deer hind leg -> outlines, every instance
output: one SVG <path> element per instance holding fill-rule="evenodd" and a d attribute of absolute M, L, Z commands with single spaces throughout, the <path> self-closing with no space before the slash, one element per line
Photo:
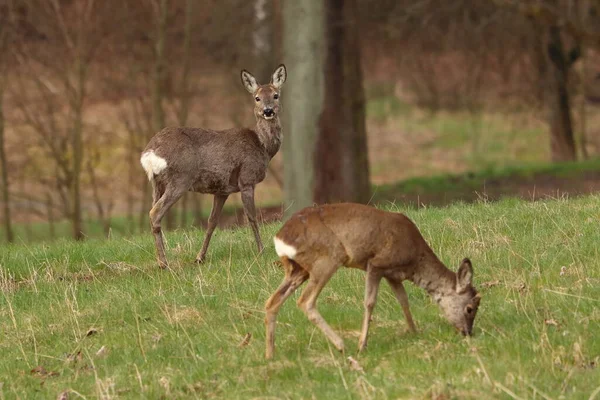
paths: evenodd
<path fill-rule="evenodd" d="M 276 319 L 280 308 L 290 295 L 303 283 L 307 280 L 309 276 L 308 272 L 295 262 L 283 256 L 281 259 L 285 272 L 285 277 L 283 281 L 276 291 L 271 296 L 267 301 L 265 305 L 266 313 L 265 321 L 266 327 L 266 358 L 270 360 L 273 356 L 275 345 L 275 337 Z"/>
<path fill-rule="evenodd" d="M 372 267 L 367 269 L 367 272 L 365 288 L 364 307 L 365 309 L 361 333 L 359 340 L 359 351 L 363 351 L 367 345 L 368 330 L 373 310 L 376 304 L 378 290 L 382 275 L 380 271 Z"/>
<path fill-rule="evenodd" d="M 248 186 L 241 189 L 241 194 L 244 210 L 254 235 L 257 246 L 259 252 L 263 252 L 263 245 L 260 236 L 256 216 L 255 204 L 254 197 L 254 186 Z"/>
<path fill-rule="evenodd" d="M 149 213 L 152 231 L 154 236 L 158 262 L 160 267 L 164 269 L 168 267 L 168 264 L 166 259 L 163 239 L 161 225 L 161 221 L 164 216 L 176 201 L 181 197 L 185 190 L 171 186 L 167 186 L 163 193 L 161 194 L 159 189 L 155 187 L 153 196 L 154 198 L 154 203 L 152 208 Z"/>
<path fill-rule="evenodd" d="M 323 288 L 337 270 L 340 265 L 328 256 L 317 260 L 312 266 L 309 271 L 310 275 L 308 284 L 302 293 L 298 301 L 298 305 L 303 311 L 310 321 L 318 327 L 334 345 L 339 351 L 344 352 L 344 345 L 343 341 L 333 330 L 322 317 L 316 307 L 316 300 Z"/>
<path fill-rule="evenodd" d="M 402 308 L 406 321 L 411 332 L 416 333 L 417 330 L 412 317 L 409 307 L 408 297 L 405 289 L 403 285 L 402 281 L 394 280 L 390 278 L 386 278 Z"/>
<path fill-rule="evenodd" d="M 201 250 L 198 254 L 196 258 L 196 263 L 203 263 L 205 260 L 205 256 L 213 233 L 219 221 L 220 217 L 224 204 L 228 197 L 228 195 L 214 195 L 213 204 L 209 218 L 207 230 L 205 236 Z"/>

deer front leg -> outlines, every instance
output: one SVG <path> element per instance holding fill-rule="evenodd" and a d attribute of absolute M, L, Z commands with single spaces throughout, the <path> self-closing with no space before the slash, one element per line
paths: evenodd
<path fill-rule="evenodd" d="M 211 211 L 208 222 L 207 232 L 206 232 L 201 251 L 198 254 L 196 260 L 197 263 L 204 263 L 206 253 L 213 233 L 219 221 L 223 206 L 229 195 L 214 195 L 213 201 L 213 205 Z"/>
<path fill-rule="evenodd" d="M 245 213 L 247 217 L 253 232 L 259 253 L 263 251 L 263 247 L 256 218 L 256 214 L 254 198 L 254 186 L 247 186 L 242 188 L 241 193 L 242 200 Z"/>
<path fill-rule="evenodd" d="M 387 278 L 389 284 L 394 292 L 397 299 L 401 305 L 407 323 L 410 331 L 415 334 L 417 330 L 414 322 L 409 308 L 408 297 L 405 289 L 401 281 L 397 281 Z"/>
<path fill-rule="evenodd" d="M 380 272 L 373 268 L 368 268 L 367 272 L 365 288 L 364 306 L 365 310 L 364 315 L 361 333 L 359 340 L 359 352 L 363 351 L 367 345 L 368 330 L 373 310 L 376 304 L 378 289 L 382 276 Z"/>

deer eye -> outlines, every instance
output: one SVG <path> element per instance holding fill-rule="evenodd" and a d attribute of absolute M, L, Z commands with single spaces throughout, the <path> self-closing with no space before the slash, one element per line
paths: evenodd
<path fill-rule="evenodd" d="M 255 97 L 256 102 L 260 102 L 260 98 L 259 97 Z"/>
<path fill-rule="evenodd" d="M 278 94 L 274 94 L 274 99 L 278 99 L 279 97 L 279 95 Z"/>
<path fill-rule="evenodd" d="M 471 314 L 473 311 L 473 307 L 469 305 L 468 307 L 467 305 L 465 309 L 467 314 Z"/>

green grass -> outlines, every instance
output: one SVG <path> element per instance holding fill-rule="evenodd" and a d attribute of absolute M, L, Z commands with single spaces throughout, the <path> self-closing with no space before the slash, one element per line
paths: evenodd
<path fill-rule="evenodd" d="M 461 174 L 447 174 L 413 178 L 394 183 L 374 186 L 373 191 L 372 203 L 379 204 L 384 204 L 408 197 L 421 196 L 427 196 L 439 199 L 433 204 L 444 204 L 450 201 L 467 200 L 478 197 L 476 192 L 486 185 L 493 188 L 493 182 L 505 181 L 524 182 L 529 185 L 528 181 L 540 176 L 553 177 L 572 177 L 576 180 L 581 174 L 600 171 L 600 158 L 576 162 L 549 163 L 531 163 L 518 166 L 511 166 L 492 168 Z M 24 224 L 13 224 L 17 244 L 32 243 L 52 240 L 49 224 L 45 222 L 35 222 L 28 227 Z M 118 239 L 129 237 L 132 233 L 130 222 L 126 217 L 116 216 L 111 219 L 111 238 Z M 86 238 L 104 238 L 103 226 L 99 220 L 87 219 L 84 224 Z M 66 220 L 62 220 L 55 223 L 55 233 L 54 238 L 69 238 L 71 234 L 71 222 Z M 226 204 L 223 211 L 223 215 L 234 214 L 239 206 L 235 204 Z M 204 218 L 208 218 L 210 211 L 210 204 L 206 204 L 202 209 Z M 139 216 L 135 215 L 134 232 L 139 232 Z M 273 201 L 268 201 L 259 205 L 266 207 L 278 205 Z M 146 215 L 144 214 L 143 230 L 149 230 Z M 5 232 L 0 229 L 0 243 L 5 242 Z M 190 225 L 194 217 L 189 213 L 187 220 Z M 453 193 L 453 197 L 447 197 L 449 193 Z M 506 192 L 510 196 L 512 192 Z"/>
<path fill-rule="evenodd" d="M 12 227 L 16 243 L 22 244 L 39 242 L 72 237 L 72 225 L 70 221 L 62 218 L 54 223 L 54 234 L 52 234 L 50 224 L 44 221 L 40 221 L 28 224 L 22 223 L 13 223 Z M 150 231 L 148 213 L 144 212 L 142 216 L 143 220 L 141 225 L 139 212 L 135 214 L 133 224 L 126 216 L 120 215 L 114 216 L 110 218 L 110 238 L 119 239 L 130 236 L 134 233 L 139 233 L 140 227 L 145 233 Z M 106 237 L 103 227 L 102 221 L 96 218 L 88 218 L 84 220 L 84 231 L 85 237 L 89 239 Z M 225 204 L 222 215 L 233 215 L 242 208 L 240 204 L 235 203 L 233 204 Z M 202 212 L 203 219 L 207 221 L 211 209 L 212 203 L 207 202 L 203 205 Z M 281 203 L 270 200 L 257 203 L 257 207 L 271 207 L 279 205 Z M 192 227 L 194 217 L 193 212 L 188 212 L 186 220 L 188 229 Z M 180 225 L 181 217 L 181 210 L 172 209 L 170 212 L 175 212 L 177 225 Z M 0 243 L 6 242 L 6 235 L 4 230 L 0 228 Z M 163 228 L 166 223 L 166 217 L 163 221 Z"/>
<path fill-rule="evenodd" d="M 370 128 L 377 132 L 370 137 L 370 145 L 385 152 L 390 143 L 396 146 L 396 152 L 406 157 L 403 148 L 414 149 L 411 155 L 417 152 L 426 162 L 421 162 L 394 157 L 374 157 L 371 161 L 371 170 L 375 173 L 385 173 L 392 168 L 400 168 L 406 176 L 423 176 L 437 174 L 446 169 L 476 171 L 533 163 L 545 162 L 551 158 L 549 138 L 546 125 L 533 117 L 531 113 L 495 109 L 491 107 L 472 112 L 443 110 L 435 112 L 429 111 L 406 102 L 395 95 L 393 86 L 376 85 L 367 89 L 366 113 Z M 388 139 L 380 145 L 378 135 Z M 395 142 L 388 138 L 396 136 Z"/>
<path fill-rule="evenodd" d="M 325 319 L 345 338 L 347 354 L 357 358 L 365 374 L 351 369 L 345 357 L 337 353 L 294 305 L 299 293 L 290 298 L 279 314 L 275 361 L 264 361 L 263 304 L 282 279 L 282 271 L 272 263 L 275 258 L 270 239 L 279 225 L 264 226 L 261 231 L 268 246 L 264 254 L 256 256 L 250 229 L 217 231 L 210 248 L 207 265 L 197 266 L 191 262 L 200 246 L 203 233 L 194 230 L 167 233 L 172 270 L 162 272 L 155 265 L 152 235 L 77 243 L 63 240 L 50 244 L 0 246 L 0 335 L 0 398 L 54 398 L 63 391 L 72 391 L 69 398 L 312 398 L 551 398 L 588 399 L 600 384 L 600 264 L 599 243 L 600 196 L 589 197 L 528 203 L 516 200 L 404 211 L 415 221 L 440 258 L 454 270 L 464 256 L 472 257 L 476 284 L 483 296 L 472 339 L 465 339 L 455 333 L 423 291 L 408 283 L 410 306 L 420 331 L 416 336 L 404 333 L 405 325 L 400 308 L 388 287 L 382 284 L 372 326 L 368 351 L 360 355 L 355 354 L 362 315 L 363 273 L 355 270 L 342 269 L 320 295 L 319 307 Z M 252 335 L 248 346 L 239 346 L 246 334 Z M 95 354 L 104 346 L 104 355 Z"/>
<path fill-rule="evenodd" d="M 380 185 L 374 189 L 373 202 L 384 202 L 406 195 L 434 195 L 452 192 L 464 198 L 472 197 L 474 190 L 480 189 L 487 183 L 492 187 L 495 182 L 504 181 L 521 182 L 526 183 L 540 176 L 564 178 L 572 177 L 576 180 L 580 175 L 590 172 L 600 172 L 600 159 L 590 159 L 586 161 L 554 163 L 550 164 L 544 163 L 531 163 L 518 166 L 511 166 L 485 169 L 480 171 L 461 174 L 447 174 L 428 177 L 411 178 L 401 182 L 390 184 Z"/>

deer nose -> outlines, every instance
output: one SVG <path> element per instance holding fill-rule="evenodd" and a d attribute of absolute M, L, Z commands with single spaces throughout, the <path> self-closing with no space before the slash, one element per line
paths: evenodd
<path fill-rule="evenodd" d="M 265 108 L 263 112 L 265 116 L 270 117 L 268 116 L 272 116 L 274 113 L 272 108 Z"/>

